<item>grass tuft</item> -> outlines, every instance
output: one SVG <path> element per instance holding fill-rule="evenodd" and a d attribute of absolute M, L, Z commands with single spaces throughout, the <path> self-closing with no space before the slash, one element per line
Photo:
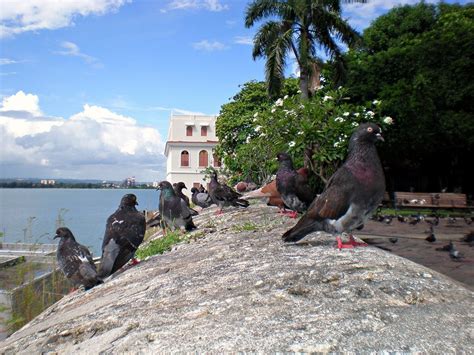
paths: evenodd
<path fill-rule="evenodd" d="M 158 254 L 162 254 L 167 251 L 171 250 L 172 246 L 182 241 L 182 237 L 180 231 L 168 231 L 167 235 L 157 239 L 151 241 L 145 245 L 141 245 L 136 252 L 136 256 L 140 259 L 144 259 L 147 257 L 152 256 Z"/>

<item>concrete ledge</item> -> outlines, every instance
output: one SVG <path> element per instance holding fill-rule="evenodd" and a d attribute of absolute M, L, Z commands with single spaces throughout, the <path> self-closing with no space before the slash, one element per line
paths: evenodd
<path fill-rule="evenodd" d="M 334 248 L 334 237 L 324 234 L 314 233 L 298 244 L 282 244 L 280 235 L 296 221 L 276 214 L 275 210 L 262 205 L 252 205 L 247 209 L 227 212 L 220 216 L 213 216 L 214 209 L 201 215 L 196 221 L 199 229 L 193 233 L 195 241 L 179 245 L 170 252 L 152 258 L 87 292 L 77 292 L 65 297 L 1 344 L 0 352 L 8 354 L 55 352 L 63 354 L 78 353 L 141 353 L 189 351 L 306 352 L 323 352 L 342 351 L 381 352 L 474 353 L 474 294 L 455 281 L 422 266 L 379 249 L 370 247 L 339 251 Z"/>

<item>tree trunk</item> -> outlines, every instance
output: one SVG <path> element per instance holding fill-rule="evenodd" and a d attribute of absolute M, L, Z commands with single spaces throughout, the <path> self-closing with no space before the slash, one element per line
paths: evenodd
<path fill-rule="evenodd" d="M 313 62 L 311 64 L 311 72 L 308 90 L 312 97 L 313 94 L 319 89 L 321 85 L 320 80 L 321 69 L 317 63 Z"/>
<path fill-rule="evenodd" d="M 309 92 L 308 88 L 309 80 L 309 74 L 307 69 L 305 68 L 300 67 L 300 72 L 299 85 L 301 93 L 300 95 L 302 100 L 307 100 L 309 97 Z"/>

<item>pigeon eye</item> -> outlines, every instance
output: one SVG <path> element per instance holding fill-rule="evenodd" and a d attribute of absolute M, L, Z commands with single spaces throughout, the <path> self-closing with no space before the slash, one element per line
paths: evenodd
<path fill-rule="evenodd" d="M 367 130 L 370 134 L 373 130 L 373 128 L 372 127 L 368 127 Z"/>

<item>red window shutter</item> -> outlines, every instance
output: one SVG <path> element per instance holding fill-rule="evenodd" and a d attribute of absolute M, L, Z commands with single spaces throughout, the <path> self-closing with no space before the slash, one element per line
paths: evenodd
<path fill-rule="evenodd" d="M 208 152 L 204 150 L 201 150 L 199 154 L 199 166 L 202 167 L 207 167 L 208 165 Z"/>
<path fill-rule="evenodd" d="M 186 167 L 190 166 L 189 165 L 189 153 L 187 151 L 183 151 L 182 153 L 181 151 L 181 166 Z"/>
<path fill-rule="evenodd" d="M 193 131 L 193 126 L 186 126 L 186 136 L 192 136 L 193 134 L 192 135 Z"/>
<path fill-rule="evenodd" d="M 207 136 L 207 126 L 201 126 L 201 136 Z"/>

